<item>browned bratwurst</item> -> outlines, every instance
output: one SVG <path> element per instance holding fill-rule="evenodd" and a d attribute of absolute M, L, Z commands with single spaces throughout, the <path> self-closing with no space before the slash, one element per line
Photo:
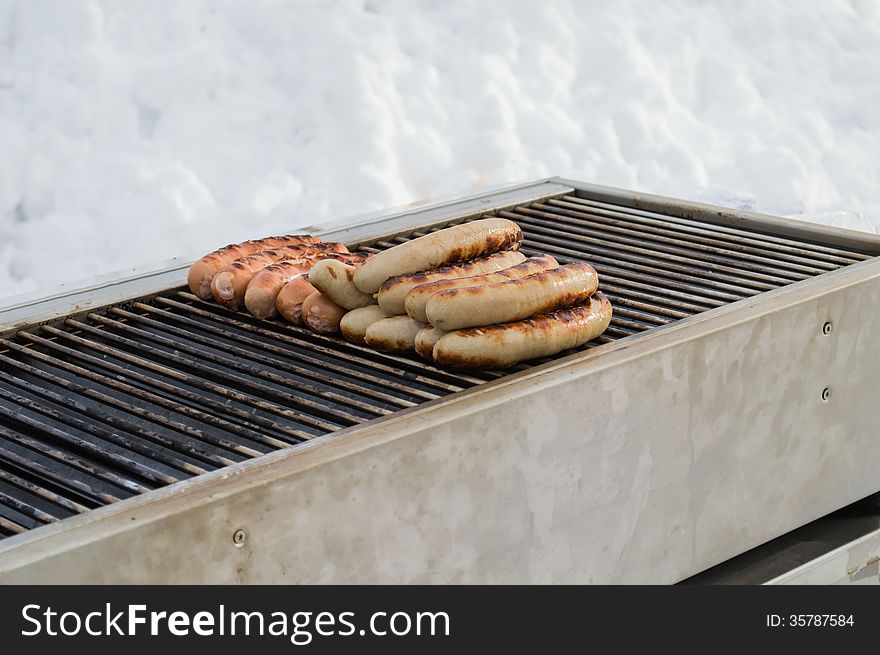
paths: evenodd
<path fill-rule="evenodd" d="M 308 272 L 317 263 L 326 259 L 333 259 L 350 264 L 361 262 L 368 256 L 364 253 L 348 253 L 333 252 L 311 255 L 295 260 L 285 259 L 264 268 L 254 275 L 247 286 L 244 298 L 244 305 L 250 313 L 257 318 L 264 319 L 276 315 L 276 299 L 283 286 L 298 276 Z"/>
<path fill-rule="evenodd" d="M 496 325 L 452 331 L 442 336 L 433 347 L 433 358 L 439 366 L 462 369 L 495 369 L 509 367 L 521 361 L 553 355 L 567 349 L 578 347 L 602 334 L 609 325 L 612 315 L 611 303 L 604 294 L 598 292 L 581 304 L 524 320 Z"/>
<path fill-rule="evenodd" d="M 425 307 L 426 317 L 431 324 L 445 330 L 451 330 L 510 322 L 553 311 L 582 302 L 598 289 L 598 275 L 593 267 L 583 262 L 576 262 L 519 279 L 482 286 L 443 290 L 430 296 Z"/>
<path fill-rule="evenodd" d="M 447 289 L 460 288 L 479 286 L 523 278 L 541 271 L 557 268 L 559 264 L 554 257 L 545 254 L 539 256 L 531 257 L 520 263 L 495 272 L 456 279 L 442 279 L 417 286 L 413 288 L 407 293 L 404 303 L 404 309 L 409 316 L 421 322 L 427 322 L 425 310 L 429 298 L 434 294 Z"/>
<path fill-rule="evenodd" d="M 437 281 L 472 277 L 502 270 L 521 263 L 527 258 L 518 251 L 510 250 L 500 252 L 484 257 L 453 265 L 444 266 L 427 271 L 421 271 L 416 273 L 391 277 L 383 283 L 378 292 L 377 298 L 379 306 L 390 315 L 401 315 L 405 313 L 405 300 L 409 292 L 418 286 Z"/>
<path fill-rule="evenodd" d="M 308 235 L 283 235 L 248 241 L 237 244 L 231 244 L 210 253 L 193 263 L 188 272 L 188 285 L 193 294 L 204 300 L 209 300 L 211 296 L 210 284 L 215 274 L 239 258 L 259 252 L 286 246 L 297 245 L 307 245 L 319 243 L 321 239 Z"/>
<path fill-rule="evenodd" d="M 302 325 L 302 306 L 306 298 L 317 291 L 314 286 L 310 283 L 308 274 L 303 274 L 293 279 L 284 286 L 279 293 L 276 299 L 276 308 L 279 314 L 288 321 L 296 325 Z"/>
<path fill-rule="evenodd" d="M 334 303 L 316 291 L 303 301 L 302 312 L 303 322 L 314 331 L 323 334 L 331 334 L 339 331 L 340 322 L 347 310 Z"/>
<path fill-rule="evenodd" d="M 377 253 L 354 272 L 353 283 L 364 294 L 374 294 L 389 277 L 429 270 L 453 262 L 470 260 L 503 250 L 517 250 L 524 236 L 519 226 L 510 220 L 499 218 L 487 218 L 449 227 Z"/>
<path fill-rule="evenodd" d="M 320 243 L 312 245 L 290 246 L 261 252 L 246 256 L 237 260 L 217 273 L 211 281 L 211 293 L 216 301 L 233 310 L 238 310 L 241 306 L 248 284 L 254 275 L 265 267 L 285 259 L 298 259 L 309 255 L 324 254 L 334 252 L 347 252 L 347 248 L 342 243 Z"/>

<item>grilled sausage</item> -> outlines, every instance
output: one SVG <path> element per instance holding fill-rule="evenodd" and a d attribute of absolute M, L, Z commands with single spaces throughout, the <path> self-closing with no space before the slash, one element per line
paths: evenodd
<path fill-rule="evenodd" d="M 377 303 L 375 299 L 371 294 L 362 293 L 353 285 L 352 278 L 356 267 L 341 262 L 329 260 L 327 262 L 315 266 L 310 273 L 310 282 L 323 294 L 337 304 L 348 309 L 354 309 Z"/>
<path fill-rule="evenodd" d="M 302 317 L 305 324 L 314 331 L 323 334 L 330 334 L 338 332 L 341 319 L 345 315 L 346 310 L 323 296 L 320 292 L 316 291 L 308 296 L 302 304 Z"/>
<path fill-rule="evenodd" d="M 442 290 L 490 284 L 522 278 L 535 273 L 559 267 L 557 260 L 551 256 L 545 254 L 527 259 L 518 264 L 496 272 L 457 279 L 446 279 L 421 285 L 412 289 L 407 293 L 404 304 L 404 309 L 410 317 L 423 322 L 427 322 L 425 307 L 430 296 Z M 380 291 L 380 305 L 381 303 L 381 289 Z"/>
<path fill-rule="evenodd" d="M 356 287 L 365 294 L 374 294 L 387 279 L 393 276 L 428 270 L 453 262 L 469 260 L 503 250 L 517 250 L 523 238 L 522 231 L 516 223 L 503 218 L 489 218 L 453 226 L 412 240 L 376 254 L 355 271 L 353 281 Z"/>
<path fill-rule="evenodd" d="M 367 328 L 364 339 L 366 344 L 378 350 L 392 352 L 413 351 L 416 334 L 426 325 L 414 320 L 407 316 L 392 316 L 373 323 Z"/>
<path fill-rule="evenodd" d="M 444 290 L 430 296 L 426 305 L 426 316 L 431 324 L 446 330 L 453 330 L 516 321 L 581 303 L 598 288 L 598 277 L 594 268 L 586 263 L 578 262 L 530 275 L 524 278 L 480 286 Z"/>
<path fill-rule="evenodd" d="M 259 252 L 286 246 L 315 244 L 321 241 L 318 237 L 307 235 L 286 235 L 269 237 L 263 239 L 247 241 L 237 244 L 231 244 L 210 253 L 193 263 L 188 272 L 188 285 L 193 294 L 204 300 L 209 300 L 211 296 L 211 282 L 215 274 L 239 258 Z"/>
<path fill-rule="evenodd" d="M 305 256 L 333 252 L 347 252 L 346 246 L 339 243 L 321 243 L 307 246 L 291 246 L 257 253 L 238 259 L 215 275 L 211 282 L 211 293 L 216 301 L 233 310 L 238 310 L 241 306 L 248 284 L 254 275 L 265 267 L 285 259 L 297 259 Z"/>
<path fill-rule="evenodd" d="M 430 325 L 425 325 L 416 335 L 414 342 L 414 349 L 419 355 L 429 360 L 433 360 L 433 349 L 438 340 L 448 332 Z"/>
<path fill-rule="evenodd" d="M 526 256 L 517 251 L 505 251 L 459 264 L 437 268 L 429 271 L 423 271 L 411 274 L 400 275 L 387 279 L 379 289 L 377 298 L 379 306 L 390 315 L 401 315 L 405 313 L 405 299 L 410 290 L 421 285 L 436 281 L 463 278 L 490 273 L 511 267 L 524 261 Z"/>
<path fill-rule="evenodd" d="M 374 323 L 388 317 L 382 309 L 377 305 L 368 305 L 368 306 L 357 308 L 347 312 L 340 322 L 340 330 L 344 338 L 352 343 L 363 344 L 367 329 Z"/>
<path fill-rule="evenodd" d="M 290 281 L 281 289 L 276 299 L 276 309 L 279 314 L 288 321 L 296 325 L 302 325 L 302 307 L 303 303 L 308 296 L 317 291 L 310 283 L 307 274 L 303 274 Z"/>
<path fill-rule="evenodd" d="M 262 319 L 269 318 L 277 313 L 276 302 L 278 293 L 285 284 L 307 272 L 315 261 L 310 258 L 302 258 L 293 260 L 283 260 L 262 269 L 254 275 L 248 285 L 244 295 L 244 306 L 254 317 Z"/>
<path fill-rule="evenodd" d="M 520 321 L 454 331 L 447 333 L 438 340 L 433 350 L 434 360 L 439 366 L 462 369 L 495 369 L 509 367 L 521 361 L 553 355 L 564 350 L 577 347 L 599 336 L 609 325 L 612 314 L 611 304 L 604 294 L 598 292 L 581 304 Z"/>
<path fill-rule="evenodd" d="M 250 313 L 257 318 L 264 319 L 276 315 L 276 299 L 283 286 L 295 278 L 307 272 L 314 266 L 325 259 L 350 263 L 362 261 L 367 255 L 359 253 L 340 253 L 335 252 L 307 256 L 296 260 L 285 259 L 264 268 L 254 275 L 247 286 L 244 298 L 244 305 Z"/>

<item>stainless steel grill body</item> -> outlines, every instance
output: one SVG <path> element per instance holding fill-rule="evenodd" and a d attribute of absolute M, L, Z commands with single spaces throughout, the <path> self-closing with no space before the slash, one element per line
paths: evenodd
<path fill-rule="evenodd" d="M 880 418 L 871 398 L 879 352 L 869 337 L 877 328 L 879 240 L 870 236 L 556 180 L 332 229 L 324 236 L 377 250 L 456 221 L 494 212 L 520 222 L 526 234 L 526 253 L 549 252 L 562 261 L 585 259 L 595 265 L 616 312 L 607 335 L 580 351 L 498 373 L 458 374 L 229 312 L 176 290 L 185 268 L 159 273 L 104 292 L 26 305 L 0 315 L 6 333 L 0 351 L 0 534 L 16 534 L 0 542 L 0 580 L 11 581 L 85 580 L 90 581 L 676 581 L 880 489 L 870 442 Z M 243 547 L 231 542 L 237 528 L 249 535 Z"/>

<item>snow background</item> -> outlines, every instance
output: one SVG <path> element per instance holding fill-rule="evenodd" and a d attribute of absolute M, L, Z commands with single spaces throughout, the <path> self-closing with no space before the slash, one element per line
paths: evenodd
<path fill-rule="evenodd" d="M 429 197 L 552 175 L 799 217 L 849 228 L 880 232 L 880 0 L 781 2 L 660 2 L 368 0 L 0 0 L 0 297 L 38 290 L 152 262 Z"/>

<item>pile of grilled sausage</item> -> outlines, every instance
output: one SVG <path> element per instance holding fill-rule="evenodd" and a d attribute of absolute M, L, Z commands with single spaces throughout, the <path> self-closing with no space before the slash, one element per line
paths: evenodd
<path fill-rule="evenodd" d="M 461 369 L 496 369 L 579 346 L 599 336 L 610 324 L 612 309 L 608 298 L 598 290 L 598 274 L 586 262 L 561 265 L 550 255 L 527 257 L 518 251 L 524 235 L 516 223 L 502 218 L 487 218 L 446 228 L 372 255 L 349 252 L 343 244 L 326 242 L 308 235 L 278 236 L 226 246 L 193 263 L 187 279 L 192 292 L 204 300 L 212 298 L 233 311 L 245 308 L 260 320 L 278 315 L 291 322 L 325 334 L 340 333 L 349 341 L 389 352 L 415 351 L 440 366 Z"/>

